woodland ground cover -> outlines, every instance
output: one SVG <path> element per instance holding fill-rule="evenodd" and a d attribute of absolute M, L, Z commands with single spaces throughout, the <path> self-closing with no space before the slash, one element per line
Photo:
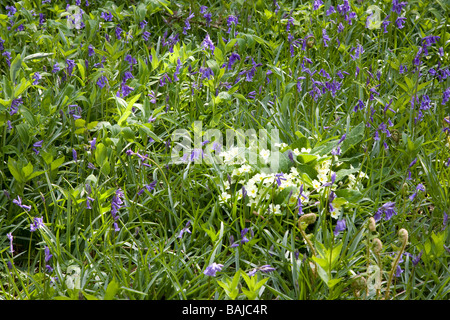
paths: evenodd
<path fill-rule="evenodd" d="M 450 162 L 449 5 L 442 1 L 275 1 L 171 1 L 162 0 L 112 1 L 0 0 L 0 299 L 282 299 L 370 299 L 448 299 L 450 295 L 450 243 L 448 232 Z"/>

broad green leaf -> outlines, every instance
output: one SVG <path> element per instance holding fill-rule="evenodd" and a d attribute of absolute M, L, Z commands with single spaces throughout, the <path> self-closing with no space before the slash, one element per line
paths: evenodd
<path fill-rule="evenodd" d="M 142 93 L 140 93 L 131 98 L 131 99 L 127 104 L 126 110 L 124 112 L 118 121 L 118 125 L 122 126 L 122 125 L 127 119 L 131 113 L 132 108 L 135 102 L 140 98 L 141 94 Z"/>
<path fill-rule="evenodd" d="M 119 290 L 119 284 L 113 279 L 108 285 L 105 293 L 104 300 L 113 300 L 115 296 Z"/>
<path fill-rule="evenodd" d="M 24 181 L 23 175 L 21 171 L 17 168 L 17 162 L 12 158 L 8 158 L 8 168 L 10 172 L 13 176 L 19 183 L 23 183 Z"/>
<path fill-rule="evenodd" d="M 56 169 L 61 166 L 64 162 L 65 158 L 65 156 L 63 156 L 51 162 L 50 169 L 52 171 Z"/>
<path fill-rule="evenodd" d="M 17 74 L 22 64 L 22 60 L 20 54 L 17 54 L 10 66 L 10 78 L 13 84 L 14 82 L 15 84 L 16 80 Z"/>
<path fill-rule="evenodd" d="M 30 161 L 27 165 L 22 168 L 22 172 L 24 177 L 26 178 L 33 173 L 33 170 L 34 168 Z"/>

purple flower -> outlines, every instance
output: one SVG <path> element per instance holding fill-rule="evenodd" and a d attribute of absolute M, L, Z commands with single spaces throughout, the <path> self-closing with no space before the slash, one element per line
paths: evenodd
<path fill-rule="evenodd" d="M 331 5 L 327 11 L 326 12 L 326 16 L 328 16 L 334 13 L 336 13 L 336 11 L 334 7 L 334 6 Z"/>
<path fill-rule="evenodd" d="M 205 68 L 201 67 L 199 71 L 200 71 L 202 75 L 201 78 L 202 80 L 206 78 L 209 80 L 211 76 L 214 76 L 214 73 L 211 68 Z"/>
<path fill-rule="evenodd" d="M 8 11 L 7 13 L 8 17 L 12 17 L 17 11 L 17 9 L 13 6 L 7 6 L 4 8 Z"/>
<path fill-rule="evenodd" d="M 231 15 L 227 17 L 227 26 L 229 27 L 227 31 L 228 35 L 231 31 L 231 28 L 232 24 L 237 25 L 238 23 L 238 18 L 236 16 L 232 15 Z"/>
<path fill-rule="evenodd" d="M 221 271 L 223 267 L 223 264 L 218 264 L 214 262 L 212 264 L 205 269 L 204 274 L 210 276 L 215 277 L 217 272 Z"/>
<path fill-rule="evenodd" d="M 385 220 L 387 221 L 391 219 L 393 215 L 397 215 L 397 213 L 395 209 L 395 202 L 391 202 L 389 201 L 380 207 L 377 211 L 374 216 L 375 221 L 378 222 L 381 218 L 382 214 L 386 215 L 385 216 Z"/>
<path fill-rule="evenodd" d="M 264 273 L 267 273 L 275 271 L 276 269 L 270 265 L 264 265 L 259 267 L 258 267 L 251 270 L 248 274 L 251 277 L 255 275 L 257 271 L 260 271 Z"/>
<path fill-rule="evenodd" d="M 35 72 L 32 78 L 33 78 L 34 82 L 33 80 L 33 85 L 37 85 L 42 78 L 42 77 L 39 72 Z"/>
<path fill-rule="evenodd" d="M 188 227 L 189 227 L 190 223 L 190 221 L 188 221 L 185 227 L 185 228 L 182 229 L 177 237 L 178 238 L 182 238 L 183 234 L 186 232 L 190 234 L 191 234 L 191 232 Z"/>
<path fill-rule="evenodd" d="M 330 185 L 334 184 L 336 177 L 336 173 L 334 172 L 332 172 L 331 177 L 331 181 L 323 184 L 322 186 L 325 187 L 332 186 Z"/>
<path fill-rule="evenodd" d="M 48 262 L 53 256 L 50 252 L 50 250 L 46 245 L 45 248 L 45 262 Z"/>
<path fill-rule="evenodd" d="M 243 228 L 245 229 L 241 230 L 241 244 L 243 244 L 249 242 L 249 239 L 245 236 L 246 234 L 249 230 L 248 228 Z"/>
<path fill-rule="evenodd" d="M 390 15 L 387 15 L 385 19 L 383 20 L 382 24 L 384 31 L 382 32 L 387 33 L 388 33 L 387 28 L 387 26 L 391 23 L 390 19 L 389 21 Z"/>
<path fill-rule="evenodd" d="M 146 31 L 144 31 L 142 35 L 143 39 L 146 41 L 148 41 L 151 34 L 150 32 Z"/>
<path fill-rule="evenodd" d="M 111 12 L 107 13 L 109 12 L 103 12 L 100 14 L 100 18 L 101 18 L 106 21 L 112 21 L 112 14 Z"/>
<path fill-rule="evenodd" d="M 53 66 L 52 73 L 56 73 L 60 71 L 60 68 L 58 63 L 55 63 Z"/>
<path fill-rule="evenodd" d="M 247 98 L 250 99 L 254 99 L 256 94 L 256 91 L 252 91 L 248 93 Z"/>
<path fill-rule="evenodd" d="M 97 138 L 94 137 L 91 141 L 89 141 L 91 149 L 91 150 L 95 150 L 96 148 L 96 142 Z"/>
<path fill-rule="evenodd" d="M 140 28 L 142 29 L 146 28 L 145 27 L 148 23 L 145 19 L 144 20 L 140 22 Z"/>
<path fill-rule="evenodd" d="M 129 95 L 134 89 L 135 88 L 130 87 L 127 85 L 123 83 L 122 82 L 121 89 L 117 92 L 116 96 L 119 97 L 125 97 Z"/>
<path fill-rule="evenodd" d="M 396 14 L 401 14 L 401 11 L 403 7 L 407 5 L 407 2 L 400 2 L 397 0 L 393 0 L 392 3 L 392 11 L 398 13 Z"/>
<path fill-rule="evenodd" d="M 33 222 L 34 223 L 30 224 L 30 230 L 31 232 L 35 232 L 37 230 L 42 227 L 44 227 L 43 218 L 41 217 L 34 217 Z"/>
<path fill-rule="evenodd" d="M 230 248 L 234 248 L 239 246 L 239 244 L 237 240 L 235 243 L 234 239 L 235 238 L 231 235 L 229 239 L 230 241 Z"/>
<path fill-rule="evenodd" d="M 120 40 L 121 39 L 121 35 L 123 31 L 123 29 L 119 26 L 121 25 L 117 25 L 115 30 L 115 34 L 117 38 L 118 39 Z"/>
<path fill-rule="evenodd" d="M 146 190 L 150 192 L 154 189 L 157 183 L 157 180 L 155 180 L 149 184 L 147 184 L 137 193 L 139 196 Z M 128 150 L 127 153 L 128 155 Z"/>
<path fill-rule="evenodd" d="M 322 4 L 323 6 L 323 1 L 321 0 L 315 0 L 313 4 L 313 10 L 317 10 L 319 9 Z"/>
<path fill-rule="evenodd" d="M 331 40 L 329 36 L 327 35 L 326 30 L 327 29 L 322 29 L 322 34 L 324 45 L 324 47 L 328 47 L 328 45 L 327 41 L 330 41 Z"/>
<path fill-rule="evenodd" d="M 229 71 L 230 70 L 231 70 L 234 63 L 238 60 L 240 61 L 241 59 L 239 54 L 235 52 L 233 52 L 230 57 L 229 60 L 227 67 Z"/>
<path fill-rule="evenodd" d="M 103 75 L 98 78 L 97 84 L 102 90 L 108 83 L 108 78 L 107 80 L 106 76 Z"/>
<path fill-rule="evenodd" d="M 213 52 L 215 48 L 214 44 L 211 40 L 209 34 L 207 33 L 205 37 L 205 38 L 202 43 L 202 47 L 205 49 L 209 49 L 208 48 Z"/>
<path fill-rule="evenodd" d="M 398 17 L 395 22 L 398 28 L 401 29 L 404 27 L 404 22 L 405 24 L 406 18 L 404 17 Z"/>
<path fill-rule="evenodd" d="M 425 192 L 425 188 L 423 184 L 419 183 L 416 188 L 414 193 L 409 197 L 410 201 L 413 201 L 414 199 L 417 195 L 418 191 L 420 191 Z"/>
<path fill-rule="evenodd" d="M 118 189 L 117 189 L 115 194 L 112 199 L 111 204 L 111 214 L 113 218 L 113 225 L 116 232 L 120 231 L 120 229 L 116 221 L 118 220 L 119 216 L 117 215 L 120 208 L 122 207 L 123 203 L 122 199 L 124 198 L 124 194 L 123 192 L 120 188 Z"/>
<path fill-rule="evenodd" d="M 351 58 L 353 59 L 351 60 L 357 60 L 361 56 L 364 51 L 363 47 L 359 44 L 358 43 L 357 49 L 356 47 L 354 55 L 350 54 Z"/>
<path fill-rule="evenodd" d="M 440 104 L 445 105 L 450 99 L 450 87 L 448 87 L 443 93 L 442 103 Z"/>
<path fill-rule="evenodd" d="M 185 23 L 185 27 L 183 29 L 183 34 L 185 35 L 187 34 L 187 30 L 191 29 L 190 22 L 190 20 L 194 17 L 194 13 L 192 13 L 190 12 L 189 16 L 186 18 Z"/>
<path fill-rule="evenodd" d="M 279 173 L 275 174 L 275 179 L 277 183 L 278 186 L 281 186 L 281 182 L 282 184 L 281 180 L 286 180 L 286 178 L 284 178 L 284 174 L 282 173 Z"/>
<path fill-rule="evenodd" d="M 15 198 L 13 201 L 13 203 L 17 205 L 23 209 L 27 211 L 29 211 L 31 208 L 31 206 L 29 206 L 22 204 L 22 201 L 19 195 L 16 200 Z"/>
<path fill-rule="evenodd" d="M 68 74 L 69 76 L 72 75 L 73 69 L 75 66 L 75 61 L 70 59 L 67 59 L 66 62 L 68 64 L 67 67 Z"/>
<path fill-rule="evenodd" d="M 445 229 L 448 223 L 448 215 L 445 211 L 443 214 L 443 229 Z"/>
<path fill-rule="evenodd" d="M 402 74 L 407 72 L 407 67 L 405 65 L 401 64 L 400 63 L 399 69 L 399 73 Z"/>
<path fill-rule="evenodd" d="M 131 56 L 132 55 L 127 54 L 124 60 L 128 62 L 130 66 L 130 70 L 132 70 L 133 63 L 134 64 L 138 63 L 137 62 L 137 60 Z"/>
<path fill-rule="evenodd" d="M 413 266 L 417 266 L 417 265 L 419 262 L 423 253 L 423 249 L 415 258 L 414 256 L 412 260 Z"/>
<path fill-rule="evenodd" d="M 10 253 L 12 254 L 14 252 L 13 247 L 13 238 L 12 233 L 7 233 L 7 238 L 9 239 L 10 243 Z"/>
<path fill-rule="evenodd" d="M 334 231 L 334 235 L 337 236 L 339 233 L 340 232 L 345 230 L 346 228 L 346 223 L 345 219 L 341 219 L 343 220 L 338 220 Z"/>

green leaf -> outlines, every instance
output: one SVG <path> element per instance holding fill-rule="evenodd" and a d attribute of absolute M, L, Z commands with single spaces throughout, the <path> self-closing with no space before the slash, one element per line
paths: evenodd
<path fill-rule="evenodd" d="M 27 56 L 23 58 L 23 61 L 32 60 L 37 60 L 50 56 L 51 56 L 55 53 L 48 53 L 38 52 L 40 53 L 35 53 Z"/>
<path fill-rule="evenodd" d="M 108 285 L 105 293 L 104 300 L 113 300 L 115 296 L 119 290 L 119 284 L 113 279 Z"/>
<path fill-rule="evenodd" d="M 102 166 L 104 163 L 106 159 L 107 155 L 107 150 L 106 146 L 102 143 L 98 143 L 95 150 L 95 158 L 97 165 Z"/>
<path fill-rule="evenodd" d="M 18 170 L 17 166 L 17 162 L 12 158 L 8 158 L 8 168 L 10 172 L 13 176 L 19 183 L 23 183 L 24 181 L 23 175 L 21 171 Z"/>
<path fill-rule="evenodd" d="M 343 154 L 353 146 L 354 146 L 361 142 L 364 137 L 365 126 L 364 122 L 362 122 L 355 127 L 347 134 L 346 138 L 342 143 L 341 150 L 342 154 Z"/>
<path fill-rule="evenodd" d="M 52 171 L 56 169 L 61 166 L 64 162 L 65 158 L 65 156 L 63 156 L 51 162 L 50 169 Z"/>
<path fill-rule="evenodd" d="M 132 108 L 135 102 L 140 98 L 141 94 L 142 93 L 139 93 L 131 98 L 131 99 L 127 104 L 126 110 L 125 110 L 118 121 L 118 125 L 122 126 L 122 125 L 127 119 L 131 113 Z"/>
<path fill-rule="evenodd" d="M 17 54 L 10 66 L 10 78 L 13 84 L 14 83 L 16 82 L 17 73 L 19 70 L 22 64 L 22 60 L 20 54 Z"/>
<path fill-rule="evenodd" d="M 30 161 L 27 165 L 22 168 L 22 172 L 24 177 L 26 178 L 32 174 L 33 172 L 34 167 L 33 166 Z"/>

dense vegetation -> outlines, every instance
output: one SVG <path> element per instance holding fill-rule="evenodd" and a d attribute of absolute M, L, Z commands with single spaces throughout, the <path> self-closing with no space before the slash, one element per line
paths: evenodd
<path fill-rule="evenodd" d="M 449 5 L 441 0 L 317 1 L 206 1 L 126 0 L 121 2 L 84 0 L 0 0 L 0 299 L 384 299 L 450 299 L 449 181 L 450 171 Z"/>

